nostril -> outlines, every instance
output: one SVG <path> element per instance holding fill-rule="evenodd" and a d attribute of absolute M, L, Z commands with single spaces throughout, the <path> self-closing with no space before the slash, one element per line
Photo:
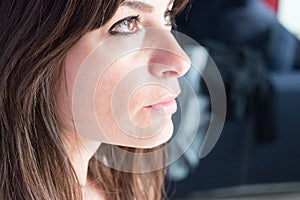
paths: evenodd
<path fill-rule="evenodd" d="M 173 71 L 169 71 L 171 70 L 167 71 L 162 72 L 162 73 L 160 77 L 160 78 L 164 79 L 172 77 L 177 77 L 181 76 L 177 73 L 179 72 Z"/>
<path fill-rule="evenodd" d="M 153 76 L 157 77 L 161 79 L 165 79 L 173 77 L 179 77 L 181 76 L 180 72 L 181 73 L 176 67 L 170 65 L 162 64 L 153 64 L 153 63 L 150 65 L 148 65 L 148 69 L 150 74 Z"/>

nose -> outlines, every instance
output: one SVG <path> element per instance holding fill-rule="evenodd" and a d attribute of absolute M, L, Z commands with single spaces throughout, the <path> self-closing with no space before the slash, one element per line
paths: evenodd
<path fill-rule="evenodd" d="M 191 65 L 190 59 L 180 46 L 170 31 L 161 30 L 163 31 L 158 31 L 152 32 L 152 42 L 156 44 L 151 53 L 149 60 L 148 70 L 151 75 L 164 79 L 172 77 L 179 77 L 184 75 L 189 69 Z"/>

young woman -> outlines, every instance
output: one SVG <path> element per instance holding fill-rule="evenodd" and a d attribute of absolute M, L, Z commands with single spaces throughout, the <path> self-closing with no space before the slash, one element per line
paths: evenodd
<path fill-rule="evenodd" d="M 115 156 L 113 152 L 104 156 L 104 162 L 94 156 L 102 152 L 101 147 L 116 147 L 132 154 L 157 151 L 170 137 L 173 130 L 171 116 L 176 110 L 175 98 L 180 92 L 177 81 L 189 68 L 189 61 L 170 32 L 174 15 L 187 4 L 185 0 L 45 0 L 20 0 L 16 1 L 4 0 L 0 2 L 0 149 L 0 199 L 45 199 L 50 200 L 106 199 L 162 199 L 164 171 L 163 167 L 141 173 L 132 173 L 137 171 L 121 170 L 109 165 L 110 158 Z M 133 170 L 136 165 L 147 166 L 154 162 L 163 162 L 165 156 L 161 153 L 149 159 L 116 160 L 123 165 L 125 161 Z"/>

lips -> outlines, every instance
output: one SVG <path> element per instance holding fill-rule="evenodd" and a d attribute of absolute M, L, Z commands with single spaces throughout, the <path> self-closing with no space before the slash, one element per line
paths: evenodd
<path fill-rule="evenodd" d="M 157 103 L 151 104 L 153 105 L 145 106 L 144 108 L 151 111 L 152 112 L 154 112 L 158 114 L 162 114 L 169 115 L 174 114 L 177 110 L 177 104 L 175 100 L 175 98 L 171 97 L 173 98 L 170 98 L 160 101 Z"/>

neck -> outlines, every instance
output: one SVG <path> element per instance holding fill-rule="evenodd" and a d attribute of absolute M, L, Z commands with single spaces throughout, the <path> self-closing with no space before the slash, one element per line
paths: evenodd
<path fill-rule="evenodd" d="M 101 142 L 89 140 L 76 135 L 76 137 L 68 137 L 65 142 L 66 147 L 69 154 L 72 165 L 75 171 L 77 177 L 81 186 L 85 186 L 87 185 L 88 173 L 88 169 L 89 161 L 100 146 Z"/>

